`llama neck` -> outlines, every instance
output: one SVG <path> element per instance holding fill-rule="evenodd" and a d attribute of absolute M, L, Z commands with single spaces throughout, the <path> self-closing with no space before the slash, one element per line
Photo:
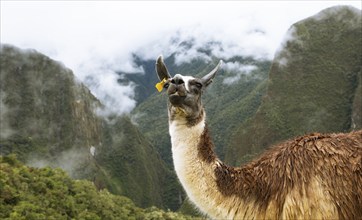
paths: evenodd
<path fill-rule="evenodd" d="M 213 150 L 213 144 L 210 138 L 207 126 L 205 122 L 205 113 L 203 113 L 200 121 L 191 127 L 186 119 L 178 116 L 169 118 L 169 130 L 171 138 L 173 160 L 176 173 L 190 200 L 204 213 L 215 219 L 231 219 L 240 218 L 251 219 L 262 218 L 259 216 L 254 216 L 254 210 L 253 201 L 248 201 L 242 191 L 250 192 L 250 186 L 255 183 L 247 180 L 243 171 L 235 169 L 224 164 L 218 159 Z M 233 181 L 237 175 L 239 181 Z M 236 187 L 240 188 L 235 195 Z"/>
<path fill-rule="evenodd" d="M 181 158 L 183 162 L 189 159 L 201 161 L 202 163 L 213 164 L 218 163 L 217 157 L 213 150 L 214 147 L 209 134 L 208 128 L 205 121 L 205 114 L 203 110 L 199 121 L 192 126 L 190 124 L 187 120 L 179 119 L 170 121 L 169 131 L 171 137 L 173 157 L 175 164 Z M 178 155 L 184 155 L 189 157 L 181 157 Z"/>
<path fill-rule="evenodd" d="M 220 216 L 225 216 L 225 213 L 221 214 L 225 210 L 219 205 L 223 200 L 223 196 L 218 190 L 217 182 L 215 180 L 215 170 L 220 164 L 220 163 L 213 151 L 213 145 L 210 139 L 207 127 L 205 123 L 205 114 L 203 113 L 202 120 L 194 126 L 190 126 L 183 120 L 176 120 L 170 121 L 170 125 L 169 130 L 171 137 L 173 158 L 175 170 L 179 179 L 185 190 L 190 200 L 196 204 L 204 213 L 207 213 L 214 217 Z"/>

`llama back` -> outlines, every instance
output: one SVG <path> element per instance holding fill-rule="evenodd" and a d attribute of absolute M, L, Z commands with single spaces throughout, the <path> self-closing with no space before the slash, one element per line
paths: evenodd
<path fill-rule="evenodd" d="M 300 137 L 283 143 L 270 149 L 257 160 L 239 169 L 234 169 L 234 172 L 245 175 L 245 173 L 253 173 L 249 177 L 243 176 L 239 176 L 240 180 L 249 180 L 251 184 L 245 184 L 248 188 L 238 187 L 230 188 L 234 193 L 241 194 L 241 197 L 252 198 L 259 207 L 260 212 L 265 214 L 265 218 L 286 218 L 290 219 L 301 218 L 330 218 L 353 219 L 361 218 L 362 212 L 362 130 L 345 134 L 336 134 L 324 135 L 317 133 Z M 245 195 L 246 191 L 250 195 Z"/>

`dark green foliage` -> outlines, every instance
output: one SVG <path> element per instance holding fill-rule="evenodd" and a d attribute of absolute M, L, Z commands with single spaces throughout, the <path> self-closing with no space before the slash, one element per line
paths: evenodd
<path fill-rule="evenodd" d="M 182 214 L 194 216 L 203 216 L 203 215 L 195 206 L 189 199 L 185 199 L 182 205 L 179 210 Z"/>
<path fill-rule="evenodd" d="M 60 169 L 52 169 L 48 167 L 39 169 L 25 166 L 18 161 L 14 155 L 10 155 L 4 157 L 0 156 L 0 219 L 32 219 L 36 220 L 41 219 L 87 219 L 91 220 L 98 219 L 193 219 L 192 217 L 168 211 L 164 211 L 154 207 L 147 209 L 138 208 L 129 198 L 114 195 L 105 190 L 97 190 L 93 183 L 83 180 L 72 180 L 65 172 Z"/>

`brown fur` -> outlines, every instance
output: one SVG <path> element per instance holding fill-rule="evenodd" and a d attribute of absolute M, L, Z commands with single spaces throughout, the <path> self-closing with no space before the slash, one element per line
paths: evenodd
<path fill-rule="evenodd" d="M 258 159 L 246 165 L 239 168 L 233 168 L 221 163 L 215 170 L 216 181 L 220 192 L 226 196 L 231 196 L 235 195 L 248 201 L 255 201 L 260 212 L 265 212 L 272 201 L 276 204 L 277 219 L 281 217 L 285 200 L 288 193 L 295 189 L 301 190 L 309 187 L 312 178 L 319 177 L 322 181 L 322 185 L 326 189 L 325 193 L 331 197 L 341 219 L 355 219 L 362 218 L 362 130 L 346 134 L 338 134 L 324 135 L 316 133 L 284 142 L 272 148 L 266 152 Z M 206 127 L 198 147 L 200 157 L 206 162 L 210 162 L 214 161 L 216 157 L 212 149 L 213 145 L 208 134 Z M 307 191 L 313 193 L 313 189 Z"/>
<path fill-rule="evenodd" d="M 211 162 L 215 161 L 216 157 L 216 156 L 213 149 L 214 147 L 213 143 L 210 136 L 209 135 L 208 127 L 206 125 L 205 128 L 200 138 L 200 140 L 198 146 L 198 156 L 205 162 L 211 163 Z"/>

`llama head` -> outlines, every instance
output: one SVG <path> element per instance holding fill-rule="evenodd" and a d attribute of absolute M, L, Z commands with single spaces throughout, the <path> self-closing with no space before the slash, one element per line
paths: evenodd
<path fill-rule="evenodd" d="M 221 60 L 219 63 L 212 71 L 201 78 L 197 78 L 190 76 L 184 76 L 180 74 L 177 74 L 172 77 L 168 71 L 166 66 L 163 60 L 162 56 L 159 56 L 156 62 L 156 70 L 158 77 L 163 82 L 163 88 L 166 89 L 168 97 L 168 104 L 169 114 L 170 120 L 180 119 L 185 119 L 188 124 L 193 125 L 198 122 L 203 115 L 203 108 L 201 102 L 201 96 L 203 92 L 206 88 L 212 81 L 221 65 Z"/>

